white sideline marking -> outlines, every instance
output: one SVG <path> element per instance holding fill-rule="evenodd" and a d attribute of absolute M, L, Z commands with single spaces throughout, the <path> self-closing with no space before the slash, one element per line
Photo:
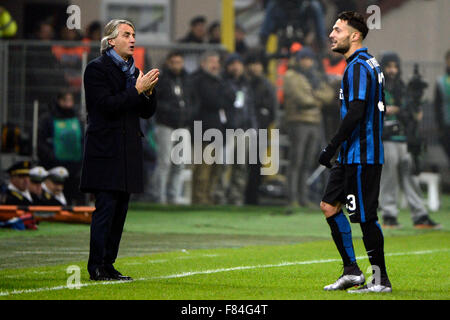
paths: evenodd
<path fill-rule="evenodd" d="M 84 283 L 80 284 L 80 287 L 84 287 L 98 285 L 108 285 L 132 283 L 138 281 L 145 281 L 157 279 L 164 279 L 179 278 L 203 274 L 209 274 L 241 270 L 246 270 L 263 268 L 280 267 L 296 265 L 303 265 L 336 262 L 342 261 L 340 259 L 325 259 L 321 260 L 298 261 L 288 262 L 283 262 L 276 264 L 259 265 L 249 266 L 243 266 L 197 271 L 187 272 L 163 276 L 147 278 L 142 278 L 134 279 L 134 281 L 114 281 L 92 282 Z M 26 289 L 0 292 L 0 296 L 5 296 L 29 293 L 34 293 L 46 291 L 51 291 L 69 289 L 67 286 L 56 286 L 54 287 L 47 287 L 32 289 Z M 419 255 L 450 251 L 450 248 L 445 249 L 425 250 L 408 252 L 388 253 L 384 255 L 387 256 Z M 366 256 L 355 257 L 359 260 L 368 259 L 367 255 Z"/>
<path fill-rule="evenodd" d="M 56 251 L 15 251 L 16 254 L 54 254 L 55 252 Z M 69 255 L 78 254 L 89 254 L 89 252 L 87 251 L 79 252 L 75 251 L 69 252 L 71 251 L 63 252 L 65 251 L 61 251 L 56 253 L 61 254 L 71 254 Z"/>
<path fill-rule="evenodd" d="M 194 259 L 204 257 L 217 257 L 221 255 L 217 254 L 202 254 L 204 255 L 194 256 L 187 256 L 177 257 L 170 259 L 159 259 L 149 260 L 142 262 L 134 262 L 124 263 L 124 265 L 140 265 L 149 263 L 153 264 L 154 263 L 164 263 L 171 260 L 181 260 Z"/>

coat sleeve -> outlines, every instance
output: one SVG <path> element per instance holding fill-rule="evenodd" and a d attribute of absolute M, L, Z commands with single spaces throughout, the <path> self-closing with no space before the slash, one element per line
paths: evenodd
<path fill-rule="evenodd" d="M 319 104 L 313 94 L 312 88 L 310 84 L 304 76 L 299 74 L 295 74 L 294 71 L 287 71 L 284 81 L 284 95 L 290 97 L 290 99 L 295 105 L 289 106 L 294 109 L 298 106 L 301 106 L 301 108 L 306 109 L 317 107 Z"/>
<path fill-rule="evenodd" d="M 141 99 L 146 99 L 139 95 L 135 87 L 128 88 L 118 93 L 113 93 L 113 88 L 109 83 L 110 81 L 105 71 L 98 64 L 89 64 L 85 70 L 84 79 L 85 92 L 88 103 L 100 112 L 105 115 L 113 116 L 124 113 L 132 106 L 140 105 L 145 102 Z"/>
<path fill-rule="evenodd" d="M 139 116 L 142 118 L 147 119 L 154 115 L 156 110 L 157 104 L 157 97 L 156 88 L 154 88 L 152 94 L 148 97 L 144 96 L 140 97 L 140 103 L 138 107 L 139 109 Z"/>
<path fill-rule="evenodd" d="M 326 81 L 322 81 L 318 89 L 313 91 L 314 97 L 315 97 L 320 100 L 323 104 L 327 104 L 331 103 L 334 99 L 335 97 L 335 93 L 329 84 L 326 83 Z"/>
<path fill-rule="evenodd" d="M 220 81 L 219 84 L 213 83 L 207 83 L 210 81 L 206 78 L 201 78 L 197 85 L 197 90 L 198 96 L 203 105 L 208 106 L 211 110 L 215 110 L 217 111 L 221 109 L 227 110 L 231 104 L 232 105 L 235 98 L 234 92 L 228 86 L 225 81 Z"/>

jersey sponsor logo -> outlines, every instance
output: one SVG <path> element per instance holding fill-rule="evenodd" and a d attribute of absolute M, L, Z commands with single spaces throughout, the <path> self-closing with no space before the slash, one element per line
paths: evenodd
<path fill-rule="evenodd" d="M 343 89 L 341 88 L 339 92 L 339 98 L 340 100 L 344 100 L 344 98 Z"/>

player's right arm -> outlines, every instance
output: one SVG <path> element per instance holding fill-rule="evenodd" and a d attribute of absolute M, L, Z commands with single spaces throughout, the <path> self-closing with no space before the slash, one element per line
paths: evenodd
<path fill-rule="evenodd" d="M 319 163 L 328 167 L 331 168 L 331 164 L 330 162 L 340 145 L 350 137 L 357 126 L 364 119 L 367 103 L 370 85 L 370 75 L 368 70 L 364 66 L 359 63 L 355 63 L 349 67 L 348 71 L 349 105 L 346 113 L 336 133 L 331 140 L 327 147 L 323 149 L 319 157 Z"/>

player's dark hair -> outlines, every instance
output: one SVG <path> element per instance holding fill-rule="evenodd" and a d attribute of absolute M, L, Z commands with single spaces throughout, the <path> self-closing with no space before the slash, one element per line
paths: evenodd
<path fill-rule="evenodd" d="M 341 12 L 338 16 L 338 19 L 345 21 L 351 26 L 357 30 L 362 33 L 363 39 L 365 39 L 367 34 L 369 30 L 366 23 L 365 19 L 363 15 L 357 12 L 353 11 L 343 11 L 345 12 Z"/>

